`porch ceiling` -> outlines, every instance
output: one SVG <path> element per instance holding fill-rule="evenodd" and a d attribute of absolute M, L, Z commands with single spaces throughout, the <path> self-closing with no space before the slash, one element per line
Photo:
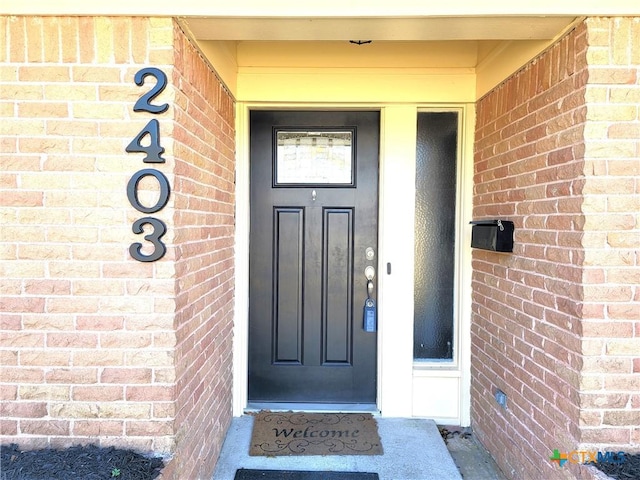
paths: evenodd
<path fill-rule="evenodd" d="M 354 68 L 375 67 L 408 68 L 476 68 L 486 59 L 502 52 L 507 44 L 521 44 L 532 51 L 554 39 L 576 20 L 576 16 L 522 16 L 374 17 L 343 18 L 339 17 L 188 17 L 182 19 L 183 24 L 203 47 L 210 43 L 225 43 L 232 53 L 236 67 L 278 67 Z M 372 40 L 373 44 L 361 46 L 349 44 L 349 40 Z"/>
<path fill-rule="evenodd" d="M 238 74 L 308 69 L 345 69 L 352 72 L 356 69 L 404 69 L 405 73 L 455 69 L 466 74 L 473 72 L 477 73 L 476 94 L 478 98 L 543 50 L 576 22 L 579 17 L 572 15 L 477 15 L 455 16 L 450 14 L 441 16 L 353 16 L 349 17 L 273 16 L 182 16 L 180 22 L 197 41 L 203 51 L 235 95 Z M 352 45 L 349 40 L 373 41 L 365 45 Z"/>

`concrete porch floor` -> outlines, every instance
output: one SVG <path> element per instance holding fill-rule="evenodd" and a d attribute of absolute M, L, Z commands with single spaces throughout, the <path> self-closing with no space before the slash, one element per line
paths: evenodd
<path fill-rule="evenodd" d="M 384 418 L 376 417 L 379 432 L 385 455 L 371 456 L 366 455 L 346 456 L 303 456 L 281 457 L 252 457 L 248 455 L 253 421 L 253 417 L 248 415 L 242 417 L 234 418 L 227 434 L 213 479 L 218 480 L 233 480 L 237 468 L 280 470 L 335 471 L 353 471 L 378 473 L 381 480 L 420 480 L 424 479 L 453 480 L 461 480 L 462 478 L 445 444 L 435 423 L 431 420 L 417 419 Z"/>

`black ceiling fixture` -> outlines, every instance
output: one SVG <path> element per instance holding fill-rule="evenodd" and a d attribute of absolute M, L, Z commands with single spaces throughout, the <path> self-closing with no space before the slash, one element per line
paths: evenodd
<path fill-rule="evenodd" d="M 372 43 L 372 40 L 364 40 L 366 41 L 360 40 L 349 40 L 349 43 L 359 45 L 369 44 Z"/>

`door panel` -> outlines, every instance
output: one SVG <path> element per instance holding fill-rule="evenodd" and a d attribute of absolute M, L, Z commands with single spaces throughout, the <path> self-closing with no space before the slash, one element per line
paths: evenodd
<path fill-rule="evenodd" d="M 323 296 L 323 312 L 322 316 L 324 337 L 323 341 L 322 364 L 327 365 L 351 365 L 352 339 L 352 312 L 354 311 L 352 297 L 352 288 L 353 282 L 351 266 L 353 265 L 353 209 L 348 208 L 342 209 L 332 208 L 323 210 Z"/>
<path fill-rule="evenodd" d="M 256 402 L 374 403 L 376 396 L 376 332 L 364 332 L 362 314 L 367 292 L 364 270 L 367 265 L 376 266 L 376 259 L 365 258 L 366 247 L 372 247 L 377 253 L 377 209 L 379 134 L 379 112 L 319 112 L 253 111 L 251 115 L 251 202 L 249 336 L 249 401 Z M 302 173 L 280 170 L 300 166 Z M 278 149 L 278 142 L 288 142 L 285 149 Z M 346 151 L 353 152 L 352 157 L 345 156 Z M 316 152 L 308 159 L 308 152 Z M 335 166 L 337 173 L 329 171 Z"/>
<path fill-rule="evenodd" d="M 274 329 L 274 336 L 275 344 L 273 350 L 275 354 L 274 363 L 279 364 L 285 364 L 289 363 L 302 364 L 302 301 L 304 268 L 303 263 L 304 234 L 303 230 L 304 220 L 303 216 L 304 210 L 300 208 L 274 208 L 274 232 L 276 237 L 274 253 L 274 307 L 273 318 L 275 322 Z"/>

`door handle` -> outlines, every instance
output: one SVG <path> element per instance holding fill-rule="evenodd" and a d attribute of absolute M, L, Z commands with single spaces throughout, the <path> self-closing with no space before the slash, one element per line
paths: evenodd
<path fill-rule="evenodd" d="M 367 280 L 372 281 L 375 276 L 375 268 L 372 266 L 367 266 L 365 269 L 364 273 Z"/>
<path fill-rule="evenodd" d="M 367 266 L 365 269 L 364 273 L 366 278 L 367 278 L 367 294 L 368 298 L 370 298 L 373 292 L 374 286 L 373 279 L 375 276 L 375 268 L 372 266 Z"/>
<path fill-rule="evenodd" d="M 363 319 L 364 321 L 363 328 L 365 332 L 375 332 L 377 329 L 377 318 L 375 302 L 371 297 L 373 293 L 374 287 L 373 279 L 375 276 L 375 268 L 372 266 L 366 266 L 364 273 L 367 280 L 367 297 L 365 301 Z"/>

